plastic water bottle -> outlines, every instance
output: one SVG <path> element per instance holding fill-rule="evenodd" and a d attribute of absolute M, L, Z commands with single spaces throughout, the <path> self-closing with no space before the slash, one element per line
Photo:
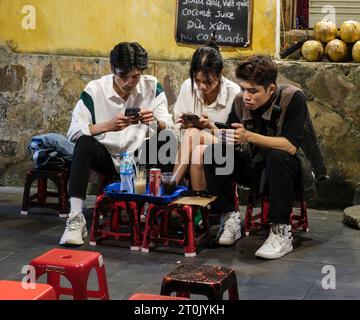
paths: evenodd
<path fill-rule="evenodd" d="M 120 187 L 120 192 L 134 193 L 134 175 L 133 160 L 129 157 L 127 153 L 123 153 L 122 155 L 121 153 L 120 170 L 120 180 L 121 178 Z"/>

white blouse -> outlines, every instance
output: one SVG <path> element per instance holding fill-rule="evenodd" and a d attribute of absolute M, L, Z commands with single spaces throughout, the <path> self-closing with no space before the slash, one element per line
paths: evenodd
<path fill-rule="evenodd" d="M 226 122 L 231 111 L 235 96 L 241 91 L 239 85 L 222 76 L 220 82 L 220 89 L 216 101 L 210 105 L 205 105 L 204 102 L 203 93 L 200 91 L 195 82 L 193 91 L 191 87 L 191 78 L 188 79 L 182 84 L 179 95 L 174 107 L 174 116 L 176 122 L 183 113 L 194 113 L 200 116 L 203 114 L 207 115 L 210 121 L 215 122 Z"/>

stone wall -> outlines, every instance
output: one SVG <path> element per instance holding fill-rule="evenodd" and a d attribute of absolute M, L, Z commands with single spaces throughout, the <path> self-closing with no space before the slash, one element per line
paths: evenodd
<path fill-rule="evenodd" d="M 23 185 L 25 169 L 32 165 L 26 149 L 29 140 L 32 136 L 40 133 L 55 132 L 66 134 L 69 124 L 72 110 L 80 94 L 87 82 L 109 72 L 108 59 L 64 56 L 36 55 L 23 55 L 13 54 L 6 48 L 0 46 L 0 185 Z M 308 98 L 310 111 L 326 158 L 331 180 L 318 186 L 317 199 L 313 206 L 332 208 L 341 208 L 351 204 L 355 197 L 355 191 L 360 179 L 360 65 L 348 64 L 312 63 L 283 61 L 279 63 L 280 74 L 279 81 L 292 83 L 303 88 Z M 181 84 L 187 77 L 189 64 L 185 62 L 152 61 L 148 73 L 157 76 L 163 85 L 169 101 L 171 111 Z M 224 75 L 234 80 L 234 61 L 227 61 Z"/>
<path fill-rule="evenodd" d="M 280 66 L 280 81 L 290 82 L 301 87 L 307 95 L 309 108 L 325 157 L 331 179 L 327 182 L 318 185 L 318 205 L 327 208 L 340 208 L 352 203 L 359 195 L 354 192 L 360 181 L 360 65 L 353 63 L 320 63 L 298 62 L 283 62 Z"/>

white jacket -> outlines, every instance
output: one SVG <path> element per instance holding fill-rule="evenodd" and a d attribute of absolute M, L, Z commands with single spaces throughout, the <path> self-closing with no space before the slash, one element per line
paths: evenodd
<path fill-rule="evenodd" d="M 117 113 L 124 113 L 127 107 L 138 107 L 153 110 L 155 119 L 165 122 L 167 129 L 173 130 L 174 124 L 172 116 L 168 111 L 168 106 L 166 97 L 158 81 L 155 77 L 147 75 L 142 75 L 138 84 L 125 102 L 113 88 L 113 75 L 111 74 L 96 80 L 90 81 L 83 92 L 73 111 L 71 124 L 67 134 L 68 140 L 75 142 L 82 135 L 91 135 L 89 128 L 89 124 L 102 123 L 111 120 Z M 129 125 L 125 130 L 117 131 L 112 131 L 101 134 L 94 137 L 107 148 L 113 160 L 116 169 L 119 170 L 119 153 L 126 151 L 132 153 L 141 146 L 150 130 L 148 125 L 141 124 Z M 150 135 L 154 133 L 150 131 Z"/>

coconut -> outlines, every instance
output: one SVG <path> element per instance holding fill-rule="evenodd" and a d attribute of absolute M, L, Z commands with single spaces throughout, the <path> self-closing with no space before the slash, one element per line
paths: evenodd
<path fill-rule="evenodd" d="M 331 61 L 336 62 L 340 62 L 344 61 L 349 58 L 349 51 L 348 47 L 344 41 L 336 39 L 331 41 L 327 44 L 327 45 L 325 49 L 325 53 Z"/>
<path fill-rule="evenodd" d="M 329 20 L 324 20 L 317 22 L 314 26 L 313 31 L 314 39 L 317 40 L 327 43 L 332 40 L 336 39 L 337 33 L 337 28 L 336 24 Z"/>
<path fill-rule="evenodd" d="M 352 56 L 354 61 L 356 62 L 360 62 L 360 40 L 356 42 L 353 47 L 352 52 Z"/>
<path fill-rule="evenodd" d="M 346 21 L 341 25 L 340 30 L 340 36 L 343 41 L 347 43 L 353 43 L 359 40 L 360 40 L 360 22 L 352 20 L 348 20 L 350 21 Z"/>
<path fill-rule="evenodd" d="M 307 61 L 316 62 L 314 61 L 319 61 L 322 57 L 324 53 L 324 49 L 322 44 L 320 41 L 314 40 L 309 40 L 304 43 L 301 50 L 303 56 Z"/>

